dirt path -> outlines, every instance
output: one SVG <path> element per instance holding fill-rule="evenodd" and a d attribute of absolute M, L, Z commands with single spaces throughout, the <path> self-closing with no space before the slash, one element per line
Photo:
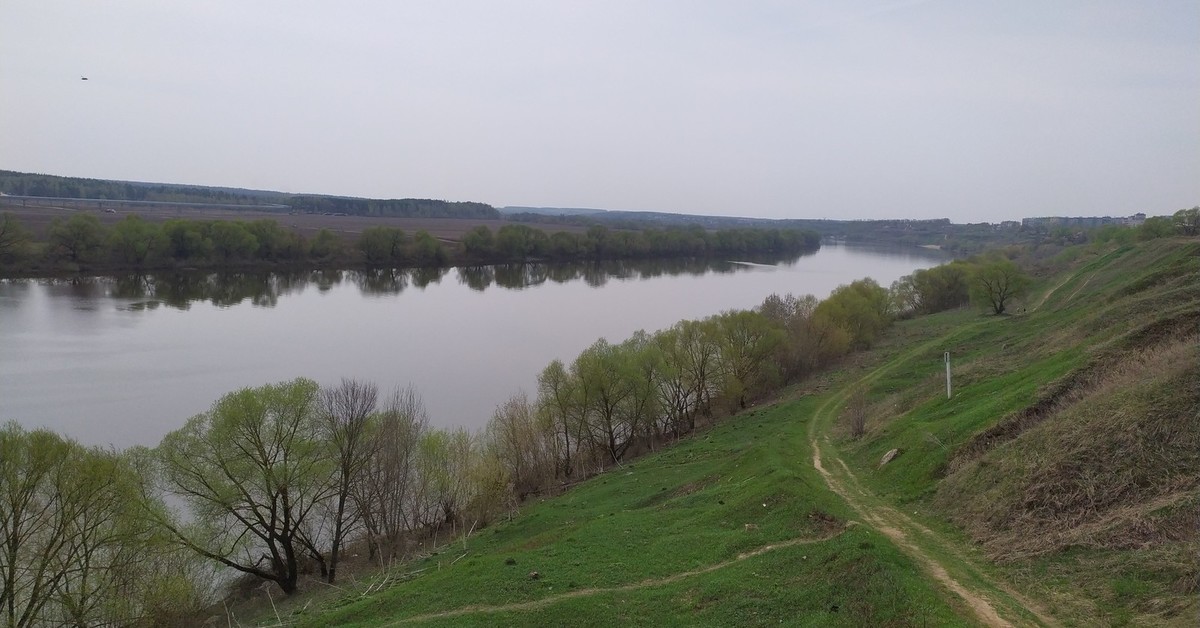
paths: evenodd
<path fill-rule="evenodd" d="M 454 617 L 476 613 L 491 613 L 528 610 L 547 606 L 564 600 L 602 594 L 630 591 L 669 584 L 688 578 L 709 573 L 726 568 L 737 563 L 769 552 L 794 546 L 818 543 L 830 540 L 840 535 L 844 529 L 838 532 L 818 538 L 806 537 L 796 538 L 764 546 L 751 551 L 739 554 L 735 558 L 698 569 L 678 573 L 662 578 L 645 580 L 640 582 L 619 586 L 581 589 L 529 601 L 497 605 L 479 605 L 467 606 L 447 611 L 414 616 L 387 625 L 398 625 Z"/>
<path fill-rule="evenodd" d="M 1079 273 L 1077 272 L 1068 276 L 1044 294 L 1035 305 L 1028 309 L 1031 312 L 1036 311 L 1045 303 L 1047 299 L 1053 295 L 1068 282 L 1078 277 Z M 1067 297 L 1067 301 L 1069 301 L 1085 287 L 1095 274 L 1094 271 L 1071 295 Z"/>
<path fill-rule="evenodd" d="M 815 438 L 811 442 L 813 453 L 813 465 L 822 476 L 829 488 L 843 498 L 850 506 L 869 525 L 889 538 L 905 552 L 920 562 L 927 572 L 943 585 L 959 596 L 982 622 L 990 626 L 1011 626 L 1012 624 L 1001 617 L 986 598 L 970 590 L 949 575 L 945 568 L 908 539 L 907 534 L 899 528 L 890 525 L 878 508 L 868 508 L 861 504 L 841 482 L 823 467 L 820 446 Z"/>
<path fill-rule="evenodd" d="M 988 577 L 966 557 L 933 531 L 894 508 L 880 504 L 860 482 L 843 460 L 834 453 L 823 454 L 822 441 L 829 446 L 827 433 L 818 434 L 819 425 L 829 423 L 821 421 L 839 407 L 845 395 L 833 397 L 815 412 L 809 428 L 809 438 L 812 451 L 812 463 L 830 489 L 837 494 L 862 518 L 863 522 L 889 538 L 903 551 L 919 563 L 928 574 L 960 598 L 980 622 L 989 626 L 1013 626 L 1012 622 L 1001 615 L 997 608 L 997 603 L 977 587 L 955 578 L 945 564 L 928 549 L 932 546 L 942 555 L 949 554 L 958 567 L 966 569 L 974 578 L 1007 595 L 1043 625 L 1057 626 L 1058 622 L 1032 602 L 1007 585 Z M 880 367 L 855 384 L 869 382 L 883 373 L 887 367 Z M 836 461 L 836 467 L 826 468 L 825 461 Z M 1028 619 L 1022 618 L 1015 621 L 1028 624 Z"/>

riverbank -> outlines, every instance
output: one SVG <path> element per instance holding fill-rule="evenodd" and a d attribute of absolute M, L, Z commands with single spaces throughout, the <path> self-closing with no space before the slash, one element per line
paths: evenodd
<path fill-rule="evenodd" d="M 753 308 L 771 293 L 808 292 L 822 298 L 840 285 L 868 275 L 885 284 L 942 260 L 916 249 L 900 250 L 829 246 L 775 267 L 678 261 L 511 265 L 413 271 L 262 273 L 197 273 L 0 281 L 4 320 L 0 333 L 0 415 L 69 434 L 90 445 L 154 445 L 169 426 L 207 408 L 219 395 L 242 386 L 304 376 L 331 383 L 344 376 L 385 378 L 384 386 L 413 384 L 423 391 L 435 425 L 481 428 L 498 404 L 516 390 L 534 391 L 537 373 L 551 360 L 573 356 L 601 336 L 619 341 L 640 329 L 655 331 L 684 319 L 703 318 L 731 308 Z M 144 383 L 134 405 L 121 392 L 132 381 Z M 470 394 L 463 394 L 460 382 L 472 381 Z"/>
<path fill-rule="evenodd" d="M 981 316 L 977 310 L 956 310 L 899 322 L 877 347 L 833 371 L 663 451 L 612 469 L 557 497 L 529 502 L 514 519 L 454 540 L 335 590 L 318 586 L 273 608 L 260 602 L 237 608 L 238 618 L 303 625 L 384 625 L 412 621 L 436 625 L 563 624 L 590 617 L 597 625 L 634 621 L 656 625 L 777 623 L 931 625 L 1120 623 L 1186 625 L 1197 609 L 1196 530 L 1182 525 L 1194 511 L 1200 472 L 1194 454 L 1197 431 L 1184 423 L 1200 409 L 1194 323 L 1200 307 L 1200 244 L 1176 240 L 1090 251 L 1058 275 L 1042 279 L 1022 316 Z M 852 438 L 844 421 L 850 399 L 861 390 L 870 415 L 863 438 Z M 940 356 L 947 349 L 954 355 L 955 395 L 946 400 Z M 1090 477 L 1096 494 L 1122 497 L 1079 502 L 1074 486 Z M 1150 367 L 1129 378 L 1116 358 L 1134 357 Z M 1058 507 L 1054 513 L 1027 504 L 1029 489 Z M 1131 472 L 1148 479 L 1131 492 L 1121 478 Z M 1152 464 L 1139 462 L 1147 446 L 1159 453 Z M 995 518 L 1010 509 L 1027 513 L 1014 521 Z M 1037 422 L 1013 423 L 1043 407 Z M 1119 460 L 1103 454 L 1118 446 L 1128 455 Z M 900 455 L 884 466 L 879 459 L 894 448 Z M 1138 432 L 1172 436 L 1128 440 Z"/>
<path fill-rule="evenodd" d="M 253 270 L 349 268 L 353 269 L 450 267 L 533 262 L 566 262 L 681 258 L 763 258 L 776 260 L 817 250 L 821 242 L 816 233 L 805 230 L 748 228 L 707 231 L 697 227 L 614 231 L 595 225 L 582 232 L 558 229 L 551 233 L 525 224 L 501 223 L 494 232 L 487 222 L 460 221 L 454 239 L 422 229 L 410 231 L 392 224 L 423 225 L 424 220 L 358 218 L 362 231 L 338 232 L 323 227 L 314 233 L 306 233 L 296 224 L 282 224 L 274 215 L 247 220 L 244 213 L 227 211 L 211 218 L 128 215 L 114 222 L 107 213 L 65 210 L 68 217 L 55 216 L 40 229 L 30 229 L 13 213 L 0 214 L 0 276 L 13 277 L 191 270 L 239 271 Z M 336 221 L 353 218 L 333 216 Z"/>

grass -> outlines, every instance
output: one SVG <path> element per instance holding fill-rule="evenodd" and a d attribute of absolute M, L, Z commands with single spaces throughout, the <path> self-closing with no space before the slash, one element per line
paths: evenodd
<path fill-rule="evenodd" d="M 997 619 L 1023 624 L 1106 625 L 1187 625 L 1194 619 L 1200 584 L 1195 558 L 1200 547 L 1194 516 L 1200 505 L 1200 363 L 1194 333 L 1200 318 L 1200 242 L 1169 240 L 1083 253 L 1066 275 L 1046 279 L 1014 316 L 990 317 L 965 309 L 898 323 L 880 345 L 768 407 L 754 409 L 666 450 L 591 479 L 561 496 L 525 505 L 515 518 L 370 579 L 287 602 L 277 610 L 282 624 L 381 626 L 412 622 L 436 625 L 970 625 L 993 610 Z M 864 439 L 852 440 L 838 426 L 844 403 L 856 389 L 865 392 L 871 416 Z M 942 355 L 953 354 L 955 396 L 945 399 Z M 878 460 L 894 447 L 901 455 L 882 468 Z M 818 446 L 826 476 L 811 464 Z"/>
<path fill-rule="evenodd" d="M 975 566 L 1043 599 L 1059 621 L 1070 624 L 1189 624 L 1196 614 L 1198 534 L 1194 524 L 1200 486 L 1200 353 L 1194 333 L 1200 316 L 1200 244 L 1177 240 L 1122 247 L 1080 262 L 1072 274 L 1046 284 L 1047 297 L 1025 315 L 973 320 L 968 312 L 953 312 L 899 324 L 895 346 L 880 347 L 858 373 L 853 385 L 868 385 L 877 403 L 867 437 L 856 442 L 842 437 L 833 444 L 868 492 L 898 507 L 951 543 L 949 562 L 982 550 L 988 563 Z M 944 349 L 955 355 L 955 397 L 946 400 L 937 358 Z M 875 468 L 882 454 L 895 447 L 903 453 L 884 468 Z"/>
<path fill-rule="evenodd" d="M 600 475 L 558 497 L 528 505 L 512 521 L 495 526 L 423 560 L 399 566 L 393 575 L 412 574 L 401 583 L 370 595 L 326 593 L 303 607 L 297 599 L 281 610 L 286 623 L 302 625 L 390 625 L 420 618 L 433 624 L 640 625 L 686 624 L 791 625 L 959 625 L 961 609 L 922 576 L 919 568 L 878 533 L 864 526 L 845 525 L 852 517 L 845 505 L 828 491 L 810 465 L 805 433 L 813 397 L 747 413 L 670 449 Z M 476 609 L 439 618 L 434 615 L 466 607 Z"/>

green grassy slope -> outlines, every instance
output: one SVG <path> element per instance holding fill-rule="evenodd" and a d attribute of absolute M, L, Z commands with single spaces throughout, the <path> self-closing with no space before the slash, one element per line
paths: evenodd
<path fill-rule="evenodd" d="M 823 485 L 810 465 L 804 434 L 812 400 L 746 413 L 699 437 L 590 480 L 562 496 L 525 507 L 513 520 L 487 530 L 438 554 L 399 569 L 398 574 L 414 574 L 406 582 L 367 596 L 333 596 L 288 620 L 305 625 L 385 625 L 417 618 L 448 625 L 499 624 L 589 625 L 636 624 L 778 625 L 782 621 L 799 625 L 960 624 L 954 602 L 923 579 L 917 567 L 876 533 L 863 526 L 846 526 L 847 510 Z"/>
<path fill-rule="evenodd" d="M 1200 242 L 1155 241 L 1098 255 L 1072 272 L 1049 283 L 1024 314 L 997 319 L 960 311 L 901 324 L 889 345 L 874 353 L 869 377 L 848 378 L 845 386 L 862 386 L 873 401 L 869 434 L 859 442 L 835 439 L 837 449 L 869 491 L 915 515 L 920 523 L 973 540 L 999 568 L 1003 577 L 1042 595 L 1061 622 L 1081 624 L 1189 624 L 1196 620 L 1198 531 L 1196 526 L 1200 468 Z M 947 401 L 942 376 L 942 351 L 954 355 L 955 395 Z M 901 453 L 891 464 L 876 468 L 883 454 L 896 447 Z"/>
<path fill-rule="evenodd" d="M 973 595 L 1011 624 L 1189 624 L 1196 615 L 1197 490 L 1200 486 L 1200 361 L 1196 340 L 1200 317 L 1200 242 L 1164 240 L 1094 254 L 1065 274 L 1047 281 L 1013 317 L 991 317 L 963 310 L 901 322 L 877 348 L 770 407 L 750 411 L 686 442 L 591 479 L 559 497 L 526 505 L 515 518 L 371 580 L 344 584 L 277 609 L 285 624 L 374 626 L 414 622 L 448 625 L 972 625 L 989 617 L 965 601 Z M 866 437 L 853 442 L 842 434 L 838 414 L 852 390 L 866 392 L 872 414 Z M 942 352 L 954 356 L 955 396 L 945 399 Z M 895 447 L 902 453 L 889 465 L 878 467 L 882 454 Z M 814 446 L 819 446 L 826 476 L 814 469 Z"/>

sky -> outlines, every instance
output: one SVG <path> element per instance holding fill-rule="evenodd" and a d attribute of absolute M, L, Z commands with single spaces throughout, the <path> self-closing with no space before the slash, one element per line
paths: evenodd
<path fill-rule="evenodd" d="M 949 218 L 956 222 L 993 222 L 1030 216 L 1163 214 L 1200 204 L 1200 5 L 1183 1 L 746 1 L 370 1 L 120 0 L 116 1 L 4 0 L 0 5 L 0 169 L 97 178 L 210 185 L 385 198 L 434 198 L 506 205 L 624 209 L 775 218 Z"/>

